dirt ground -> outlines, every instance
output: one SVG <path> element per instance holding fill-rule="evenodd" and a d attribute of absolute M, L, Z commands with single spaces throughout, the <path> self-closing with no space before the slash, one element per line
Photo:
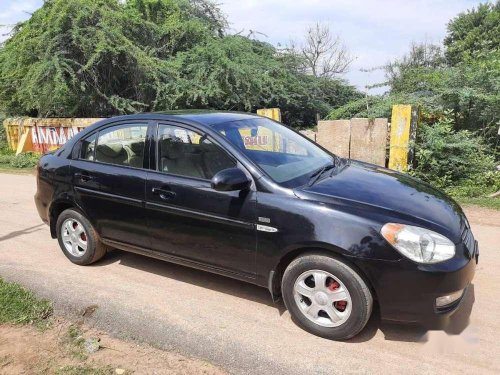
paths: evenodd
<path fill-rule="evenodd" d="M 89 371 L 89 374 L 101 370 L 107 373 L 128 374 L 200 374 L 213 375 L 226 374 L 222 370 L 204 361 L 183 356 L 175 353 L 154 348 L 146 344 L 136 344 L 114 338 L 102 331 L 78 324 L 72 324 L 61 318 L 53 320 L 50 330 L 41 330 L 32 326 L 0 325 L 0 374 L 6 375 L 29 374 L 53 374 L 58 372 L 71 374 L 70 369 L 75 367 Z M 86 339 L 99 338 L 100 349 L 94 353 L 88 353 L 75 341 Z M 71 338 L 67 332 L 71 330 L 78 330 L 78 337 Z"/>
<path fill-rule="evenodd" d="M 227 278 L 121 251 L 110 252 L 104 259 L 89 267 L 75 266 L 64 257 L 56 241 L 51 239 L 48 227 L 40 221 L 33 202 L 36 185 L 34 176 L 0 174 L 0 276 L 9 281 L 17 282 L 34 291 L 36 295 L 54 301 L 56 316 L 64 316 L 70 321 L 81 319 L 81 310 L 91 305 L 99 306 L 93 315 L 84 319 L 85 326 L 94 328 L 130 344 L 143 343 L 190 358 L 199 358 L 233 374 L 338 374 L 354 373 L 407 374 L 437 373 L 442 374 L 496 374 L 500 373 L 500 241 L 500 211 L 470 207 L 466 211 L 481 252 L 473 284 L 446 331 L 429 331 L 416 327 L 391 325 L 381 321 L 376 311 L 365 329 L 355 338 L 346 342 L 336 342 L 313 336 L 295 326 L 282 303 L 273 303 L 267 290 Z M 107 358 L 103 365 L 122 366 L 130 370 L 141 368 L 117 357 L 116 361 Z M 161 369 L 168 368 L 161 363 L 156 362 Z"/>

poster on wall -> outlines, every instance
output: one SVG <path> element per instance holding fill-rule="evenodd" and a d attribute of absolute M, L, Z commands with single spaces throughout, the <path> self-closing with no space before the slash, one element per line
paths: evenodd
<path fill-rule="evenodd" d="M 76 134 L 84 128 L 76 127 L 49 127 L 35 126 L 31 128 L 31 138 L 33 146 L 33 151 L 38 152 L 44 152 L 56 149 L 63 145 Z"/>

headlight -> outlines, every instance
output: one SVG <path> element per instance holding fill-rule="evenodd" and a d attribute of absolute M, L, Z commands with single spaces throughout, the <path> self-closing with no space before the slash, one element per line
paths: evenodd
<path fill-rule="evenodd" d="M 455 245 L 447 238 L 435 232 L 419 227 L 401 224 L 391 223 L 387 223 L 382 227 L 381 232 L 382 236 L 395 248 L 402 254 L 412 260 L 419 263 L 436 263 L 450 259 L 455 255 Z"/>

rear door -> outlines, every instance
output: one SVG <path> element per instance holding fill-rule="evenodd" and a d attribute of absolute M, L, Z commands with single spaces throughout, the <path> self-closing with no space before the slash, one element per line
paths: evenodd
<path fill-rule="evenodd" d="M 189 261 L 200 263 L 247 277 L 253 277 L 255 270 L 256 235 L 254 226 L 256 213 L 256 194 L 254 190 L 246 191 L 218 192 L 212 189 L 210 181 L 214 174 L 223 169 L 239 166 L 236 160 L 205 134 L 188 127 L 164 123 L 158 125 L 157 140 L 152 148 L 155 156 L 155 170 L 149 173 L 146 188 L 146 205 L 153 251 L 182 258 Z"/>
<path fill-rule="evenodd" d="M 77 200 L 93 225 L 97 230 L 102 238 L 125 244 L 149 248 L 149 239 L 144 204 L 147 172 L 146 168 L 149 164 L 146 157 L 146 137 L 148 126 L 148 122 L 127 122 L 107 127 L 85 138 L 81 145 L 78 159 L 72 161 L 73 183 Z"/>

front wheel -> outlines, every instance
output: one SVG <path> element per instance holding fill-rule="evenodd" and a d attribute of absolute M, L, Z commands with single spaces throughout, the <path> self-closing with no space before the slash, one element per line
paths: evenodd
<path fill-rule="evenodd" d="M 96 262 L 106 254 L 108 247 L 100 242 L 98 235 L 86 217 L 79 212 L 73 209 L 67 209 L 60 214 L 57 220 L 56 227 L 58 242 L 63 252 L 70 261 L 79 265 L 87 265 Z"/>
<path fill-rule="evenodd" d="M 355 270 L 344 262 L 328 256 L 311 254 L 300 257 L 291 262 L 285 271 L 282 281 L 282 293 L 285 304 L 295 322 L 305 330 L 321 337 L 337 340 L 346 340 L 356 335 L 363 329 L 371 315 L 373 304 L 372 294 L 364 281 Z"/>

